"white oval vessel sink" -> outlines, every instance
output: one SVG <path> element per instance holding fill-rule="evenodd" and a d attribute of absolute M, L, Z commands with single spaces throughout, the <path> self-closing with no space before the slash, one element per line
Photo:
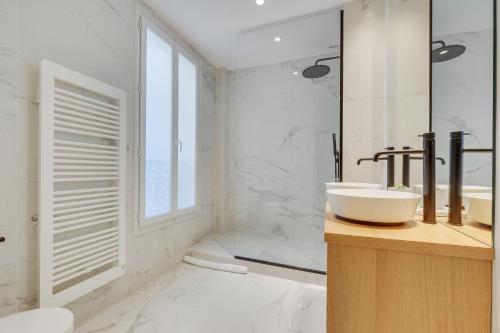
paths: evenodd
<path fill-rule="evenodd" d="M 396 224 L 406 222 L 412 220 L 421 196 L 415 193 L 381 190 L 355 189 L 337 189 L 327 191 L 327 197 L 333 213 L 338 216 L 345 218 L 362 222 L 373 222 L 383 224 Z"/>
<path fill-rule="evenodd" d="M 383 189 L 385 185 L 369 183 L 349 182 L 328 182 L 330 183 L 326 183 L 326 190 L 341 189 Z"/>
<path fill-rule="evenodd" d="M 467 218 L 469 222 L 478 222 L 485 225 L 492 226 L 492 193 L 465 193 L 464 197 L 468 202 L 467 214 Z"/>
<path fill-rule="evenodd" d="M 449 198 L 449 185 L 441 184 L 436 184 L 436 210 L 438 213 L 438 215 L 447 216 L 448 211 L 447 207 Z M 469 185 L 463 185 L 462 190 L 462 194 L 469 193 L 492 193 L 492 187 Z M 412 185 L 413 188 L 418 195 L 423 195 L 423 185 Z M 422 202 L 420 202 L 419 207 L 422 207 Z M 464 202 L 465 205 L 468 202 Z"/>

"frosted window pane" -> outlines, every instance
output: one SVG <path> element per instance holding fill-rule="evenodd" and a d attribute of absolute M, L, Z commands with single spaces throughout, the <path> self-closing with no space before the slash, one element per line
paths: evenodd
<path fill-rule="evenodd" d="M 172 47 L 152 31 L 147 29 L 146 89 L 145 151 L 145 218 L 149 218 L 169 213 L 171 209 L 172 169 Z"/>
<path fill-rule="evenodd" d="M 178 113 L 178 135 L 180 142 L 178 160 L 178 209 L 183 209 L 195 206 L 196 190 L 196 118 L 197 94 L 197 75 L 196 66 L 186 58 L 179 54 L 179 78 L 178 101 L 179 110 Z"/>

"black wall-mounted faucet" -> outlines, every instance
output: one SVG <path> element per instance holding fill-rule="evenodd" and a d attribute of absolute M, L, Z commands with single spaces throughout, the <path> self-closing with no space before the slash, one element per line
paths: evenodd
<path fill-rule="evenodd" d="M 450 132 L 450 160 L 449 183 L 449 198 L 448 205 L 449 209 L 448 218 L 448 222 L 453 225 L 462 225 L 462 216 L 463 200 L 462 195 L 463 189 L 463 157 L 464 153 L 492 153 L 493 149 L 488 148 L 464 149 L 464 136 L 469 135 L 469 134 L 462 131 Z"/>
<path fill-rule="evenodd" d="M 396 151 L 394 150 L 388 150 L 376 153 L 373 158 L 373 162 L 377 162 L 382 156 L 407 155 L 423 155 L 422 159 L 423 161 L 423 196 L 424 194 L 423 203 L 423 222 L 432 224 L 436 224 L 436 190 L 435 163 L 436 158 L 435 155 L 435 133 L 432 132 L 426 133 L 420 136 L 423 138 L 423 150 L 405 149 Z"/>
<path fill-rule="evenodd" d="M 390 187 L 394 187 L 395 183 L 395 176 L 394 172 L 395 168 L 395 159 L 393 155 L 388 155 L 388 156 L 384 158 L 380 158 L 376 161 L 381 160 L 386 160 L 387 162 L 387 167 L 386 174 L 387 182 L 386 186 L 389 188 Z M 358 159 L 357 164 L 358 165 L 365 161 L 374 161 L 374 158 L 360 158 L 362 159 Z M 395 147 L 388 147 L 384 149 L 388 150 L 386 151 L 394 151 Z"/>
<path fill-rule="evenodd" d="M 410 187 L 410 165 L 412 160 L 423 160 L 423 157 L 419 156 L 412 156 L 408 154 L 403 154 L 402 165 L 402 182 L 404 186 L 409 187 Z M 440 157 L 436 157 L 436 160 L 440 161 L 442 166 L 446 164 L 445 159 Z M 404 146 L 402 150 L 408 150 L 412 149 L 412 148 L 408 146 Z"/>

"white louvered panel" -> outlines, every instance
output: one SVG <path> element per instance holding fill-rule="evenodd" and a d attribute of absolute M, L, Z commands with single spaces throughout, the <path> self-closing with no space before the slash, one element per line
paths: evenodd
<path fill-rule="evenodd" d="M 102 107 L 106 110 L 114 110 L 117 115 L 118 116 L 120 109 L 116 106 L 108 103 L 104 103 L 91 98 L 89 98 L 80 94 L 76 94 L 59 88 L 54 89 L 56 97 L 57 96 L 66 96 L 69 100 L 80 101 L 89 105 L 100 107 Z"/>
<path fill-rule="evenodd" d="M 91 125 L 83 125 L 79 123 L 75 122 L 61 120 L 57 117 L 54 118 L 56 119 L 54 122 L 55 126 L 55 130 L 65 133 L 80 134 L 80 135 L 89 136 L 97 138 L 111 139 L 115 140 L 118 139 L 118 132 L 104 129 L 101 129 Z"/>
<path fill-rule="evenodd" d="M 113 124 L 119 122 L 119 118 L 111 114 L 105 113 L 100 112 L 89 109 L 87 110 L 84 108 L 67 103 L 63 102 L 58 99 L 55 99 L 54 110 L 57 112 L 70 114 L 84 118 L 92 118 Z"/>
<path fill-rule="evenodd" d="M 124 274 L 124 265 L 125 171 L 125 109 L 126 95 L 120 90 L 44 60 L 41 66 L 40 157 L 40 305 L 45 306 L 61 306 Z"/>

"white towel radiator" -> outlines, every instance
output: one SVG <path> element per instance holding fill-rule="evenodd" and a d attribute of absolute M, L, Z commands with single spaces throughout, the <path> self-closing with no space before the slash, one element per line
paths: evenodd
<path fill-rule="evenodd" d="M 41 64 L 40 79 L 40 145 L 39 204 L 40 306 L 62 306 L 124 274 L 125 270 L 125 246 L 126 154 L 126 95 L 123 91 L 43 59 Z"/>

